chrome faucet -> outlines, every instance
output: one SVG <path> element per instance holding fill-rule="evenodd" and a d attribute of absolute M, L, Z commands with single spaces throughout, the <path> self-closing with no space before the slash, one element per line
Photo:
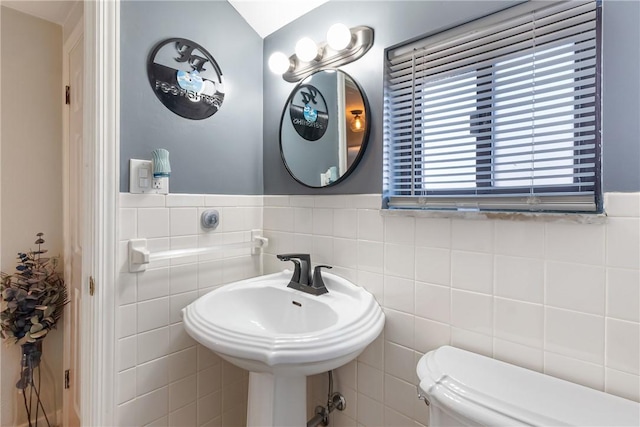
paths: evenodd
<path fill-rule="evenodd" d="M 276 257 L 282 261 L 292 261 L 294 264 L 294 273 L 287 287 L 289 287 L 303 292 L 315 295 L 320 295 L 328 292 L 321 275 L 321 268 L 332 268 L 331 266 L 323 265 L 316 266 L 313 271 L 313 277 L 311 274 L 311 262 L 309 254 L 281 254 Z"/>

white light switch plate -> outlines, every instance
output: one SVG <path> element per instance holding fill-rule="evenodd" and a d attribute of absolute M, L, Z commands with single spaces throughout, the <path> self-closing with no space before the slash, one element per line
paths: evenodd
<path fill-rule="evenodd" d="M 152 161 L 148 160 L 130 159 L 130 179 L 129 192 L 138 194 L 143 193 L 150 193 L 157 192 L 157 190 L 152 190 L 153 173 L 152 168 Z"/>

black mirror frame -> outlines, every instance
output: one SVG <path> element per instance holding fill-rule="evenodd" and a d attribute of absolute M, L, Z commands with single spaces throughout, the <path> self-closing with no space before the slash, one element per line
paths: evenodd
<path fill-rule="evenodd" d="M 298 82 L 289 95 L 285 103 L 281 117 L 279 129 L 279 141 L 280 155 L 283 163 L 288 173 L 295 181 L 308 188 L 321 189 L 334 186 L 344 181 L 356 168 L 364 155 L 369 140 L 371 121 L 370 106 L 366 94 L 360 84 L 349 74 L 341 70 L 333 68 L 324 68 L 316 71 Z M 290 169 L 284 156 L 282 144 L 282 129 L 283 121 L 288 111 L 288 107 L 299 86 L 303 83 L 306 78 L 323 71 L 333 71 L 342 73 L 352 81 L 360 93 L 363 101 L 366 120 L 365 123 L 365 128 L 360 149 L 352 164 L 343 175 L 333 182 L 324 186 L 313 186 L 299 180 Z"/>

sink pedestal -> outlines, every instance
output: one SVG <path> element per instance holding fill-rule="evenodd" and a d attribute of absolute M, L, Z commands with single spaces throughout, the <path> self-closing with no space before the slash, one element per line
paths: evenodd
<path fill-rule="evenodd" d="M 306 376 L 302 375 L 287 376 L 280 374 L 250 372 L 249 377 L 248 405 L 247 410 L 247 427 L 256 427 L 274 426 L 283 427 L 295 427 L 306 426 L 306 393 L 307 389 L 306 382 Z"/>

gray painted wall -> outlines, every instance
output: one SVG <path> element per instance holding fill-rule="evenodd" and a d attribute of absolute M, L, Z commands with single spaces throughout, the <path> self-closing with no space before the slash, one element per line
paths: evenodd
<path fill-rule="evenodd" d="M 603 191 L 635 192 L 640 190 L 640 1 L 620 1 L 606 0 L 603 4 L 603 29 L 602 101 Z"/>
<path fill-rule="evenodd" d="M 156 2 L 124 0 L 121 4 L 121 105 L 120 188 L 122 192 L 129 192 L 129 158 L 151 159 L 151 152 L 156 148 L 166 148 L 170 153 L 171 169 L 170 192 L 177 193 L 263 194 L 262 132 L 263 128 L 262 71 L 263 41 L 230 4 L 220 1 L 160 1 Z M 225 81 L 226 94 L 221 108 L 215 115 L 203 120 L 189 120 L 174 114 L 157 99 L 147 80 L 146 66 L 147 56 L 156 43 L 171 37 L 179 37 L 192 40 L 207 49 L 221 68 Z"/>
<path fill-rule="evenodd" d="M 149 157 L 154 148 L 168 148 L 172 166 L 171 193 L 263 194 L 274 194 L 337 194 L 380 193 L 382 185 L 382 123 L 383 49 L 408 39 L 437 32 L 507 7 L 517 1 L 478 1 L 458 2 L 436 1 L 337 1 L 326 3 L 266 38 L 263 44 L 259 37 L 227 2 L 140 1 L 124 0 L 121 7 L 121 191 L 128 191 L 128 159 Z M 327 27 L 338 20 L 349 26 L 368 25 L 375 29 L 375 45 L 362 59 L 341 68 L 361 84 L 369 99 L 371 112 L 371 130 L 369 146 L 357 170 L 342 183 L 326 189 L 310 189 L 298 183 L 289 176 L 280 158 L 279 141 L 279 125 L 283 107 L 290 92 L 295 86 L 269 71 L 265 61 L 276 50 L 291 54 L 296 41 L 304 35 L 323 41 Z M 640 58 L 639 40 L 640 2 L 607 0 L 603 9 L 603 187 L 605 191 L 636 191 L 640 190 Z M 222 68 L 228 92 L 221 110 L 210 118 L 199 121 L 184 119 L 172 113 L 157 100 L 146 78 L 146 58 L 151 48 L 159 41 L 170 37 L 182 37 L 194 40 L 207 48 Z"/>
<path fill-rule="evenodd" d="M 380 193 L 382 189 L 382 169 L 383 59 L 384 49 L 408 39 L 434 33 L 507 7 L 518 2 L 486 1 L 453 2 L 449 1 L 348 1 L 334 1 L 323 5 L 266 38 L 264 45 L 264 194 L 337 194 Z M 322 189 L 309 189 L 296 182 L 289 176 L 280 159 L 278 132 L 281 111 L 290 92 L 294 86 L 268 70 L 266 62 L 272 53 L 279 50 L 291 55 L 298 39 L 306 35 L 317 41 L 325 40 L 327 27 L 336 22 L 342 22 L 348 26 L 367 25 L 375 29 L 375 42 L 373 47 L 362 59 L 341 68 L 361 84 L 369 99 L 371 110 L 371 133 L 367 151 L 357 169 L 349 178 L 333 187 Z M 640 191 L 640 96 L 640 50 L 637 45 L 640 38 L 640 2 L 607 0 L 604 6 L 603 23 L 603 187 L 605 191 Z"/>

